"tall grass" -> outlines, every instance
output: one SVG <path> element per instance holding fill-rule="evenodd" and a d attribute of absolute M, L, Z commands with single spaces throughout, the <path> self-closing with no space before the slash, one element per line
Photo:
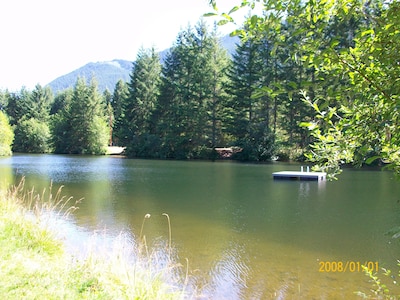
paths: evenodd
<path fill-rule="evenodd" d="M 79 257 L 67 251 L 64 244 L 57 236 L 58 226 L 53 217 L 65 218 L 76 210 L 78 201 L 62 196 L 62 187 L 53 194 L 52 187 L 38 194 L 34 189 L 25 190 L 23 180 L 18 184 L 0 193 L 0 294 L 7 299 L 177 299 L 190 298 L 188 286 L 188 271 L 178 263 L 171 244 L 171 230 L 169 216 L 164 214 L 168 218 L 169 236 L 167 247 L 148 248 L 144 232 L 145 220 L 151 217 L 147 214 L 143 220 L 140 237 L 135 240 L 126 233 L 122 233 L 111 241 L 93 233 L 87 240 L 88 247 L 85 255 Z"/>

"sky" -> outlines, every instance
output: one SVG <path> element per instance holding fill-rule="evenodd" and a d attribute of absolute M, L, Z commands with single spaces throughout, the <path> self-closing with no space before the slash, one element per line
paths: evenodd
<path fill-rule="evenodd" d="M 140 47 L 149 48 L 154 46 L 159 52 L 172 46 L 179 32 L 187 28 L 188 24 L 195 25 L 204 13 L 213 11 L 206 0 L 8 0 L 0 2 L 0 90 L 18 91 L 23 86 L 32 90 L 36 84 L 45 85 L 58 77 L 68 73 L 90 62 L 108 61 L 115 59 L 122 59 L 134 61 Z M 242 2 L 235 0 L 217 0 L 218 7 L 220 12 L 227 12 L 236 4 Z M 234 26 L 222 26 L 219 30 L 221 34 L 226 34 L 233 30 Z M 216 18 L 205 18 L 211 25 Z"/>

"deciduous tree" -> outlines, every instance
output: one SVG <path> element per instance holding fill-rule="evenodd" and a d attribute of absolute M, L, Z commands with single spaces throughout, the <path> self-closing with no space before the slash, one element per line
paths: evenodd
<path fill-rule="evenodd" d="M 0 156 L 6 156 L 11 155 L 11 147 L 14 137 L 14 133 L 9 123 L 9 121 L 7 116 L 1 109 L 0 112 Z"/>

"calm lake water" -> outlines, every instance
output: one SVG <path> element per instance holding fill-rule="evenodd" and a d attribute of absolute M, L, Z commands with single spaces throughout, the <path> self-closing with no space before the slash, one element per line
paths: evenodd
<path fill-rule="evenodd" d="M 151 214 L 144 228 L 147 240 L 168 239 L 168 225 L 164 213 L 168 213 L 171 219 L 173 243 L 182 262 L 187 257 L 192 275 L 196 277 L 204 299 L 354 299 L 356 291 L 368 292 L 371 286 L 363 272 L 358 272 L 359 264 L 368 263 L 397 270 L 396 262 L 400 257 L 400 241 L 392 239 L 384 233 L 400 224 L 400 184 L 390 172 L 375 171 L 345 170 L 338 181 L 329 182 L 277 181 L 272 180 L 272 172 L 283 170 L 300 170 L 299 165 L 277 163 L 263 165 L 226 162 L 205 162 L 134 160 L 115 157 L 92 157 L 49 155 L 16 155 L 0 159 L 1 180 L 15 183 L 24 175 L 28 186 L 34 185 L 37 190 L 49 187 L 51 181 L 55 187 L 64 185 L 63 194 L 84 199 L 73 216 L 77 225 L 90 230 L 106 229 L 111 235 L 126 229 L 138 237 L 144 215 Z M 338 262 L 348 263 L 346 272 L 334 272 L 328 268 L 334 268 Z"/>

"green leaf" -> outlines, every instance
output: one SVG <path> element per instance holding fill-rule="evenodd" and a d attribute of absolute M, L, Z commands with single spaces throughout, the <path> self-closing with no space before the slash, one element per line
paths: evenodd
<path fill-rule="evenodd" d="M 226 24 L 230 21 L 226 20 L 221 20 L 217 22 L 217 25 L 221 26 Z"/>
<path fill-rule="evenodd" d="M 224 12 L 221 16 L 225 18 L 227 20 L 231 22 L 233 22 L 233 18 L 227 14 L 225 13 Z"/>
<path fill-rule="evenodd" d="M 318 127 L 316 123 L 310 122 L 300 122 L 299 126 L 301 127 L 305 127 L 312 131 L 313 130 Z"/>
<path fill-rule="evenodd" d="M 257 23 L 258 19 L 259 18 L 255 15 L 254 14 L 251 18 L 250 22 L 252 27 L 255 27 Z"/>
<path fill-rule="evenodd" d="M 230 10 L 228 14 L 234 13 L 236 11 L 240 9 L 238 8 L 240 7 L 236 6 L 234 7 Z"/>
<path fill-rule="evenodd" d="M 248 5 L 250 3 L 246 0 L 243 0 L 241 4 L 241 7 L 244 7 Z"/>
<path fill-rule="evenodd" d="M 230 34 L 231 37 L 244 35 L 245 33 L 245 31 L 241 29 L 237 29 L 232 32 Z"/>
<path fill-rule="evenodd" d="M 294 89 L 297 89 L 297 83 L 296 83 L 292 81 L 288 83 L 289 86 Z"/>
<path fill-rule="evenodd" d="M 215 0 L 210 0 L 209 3 L 209 5 L 211 5 L 215 11 L 218 11 L 217 5 Z"/>
<path fill-rule="evenodd" d="M 316 23 L 317 21 L 317 16 L 315 13 L 313 16 L 313 23 Z"/>
<path fill-rule="evenodd" d="M 208 13 L 203 14 L 204 17 L 211 17 L 216 16 L 219 14 L 212 12 Z"/>
<path fill-rule="evenodd" d="M 312 103 L 312 105 L 315 111 L 319 113 L 320 113 L 320 110 L 316 102 Z"/>
<path fill-rule="evenodd" d="M 367 164 L 371 164 L 372 163 L 376 160 L 382 157 L 380 156 L 371 156 L 373 157 L 368 157 L 370 158 L 366 159 L 365 163 Z"/>
<path fill-rule="evenodd" d="M 365 35 L 369 35 L 374 34 L 374 30 L 372 29 L 368 29 L 370 30 L 366 30 L 361 33 L 361 36 L 364 37 Z"/>
<path fill-rule="evenodd" d="M 339 43 L 339 40 L 336 40 L 336 39 L 332 41 L 330 45 L 331 48 L 334 48 L 339 45 L 340 41 Z"/>

